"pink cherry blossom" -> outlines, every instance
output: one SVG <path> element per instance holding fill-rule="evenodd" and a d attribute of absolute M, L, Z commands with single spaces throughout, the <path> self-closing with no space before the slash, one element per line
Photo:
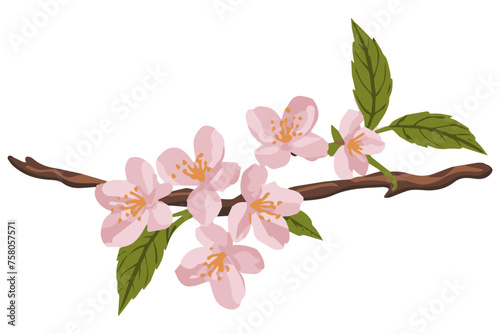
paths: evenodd
<path fill-rule="evenodd" d="M 241 188 L 242 194 L 246 202 L 237 204 L 233 206 L 228 217 L 230 234 L 235 241 L 240 242 L 248 233 L 252 225 L 256 238 L 273 249 L 281 249 L 289 240 L 289 231 L 288 226 L 283 216 L 290 216 L 299 212 L 304 197 L 299 193 L 292 190 L 279 187 L 275 182 L 267 184 L 265 184 L 268 174 L 266 168 L 255 164 L 243 172 L 241 183 Z"/>
<path fill-rule="evenodd" d="M 222 228 L 214 224 L 199 227 L 196 231 L 197 238 L 203 247 L 194 249 L 185 255 L 176 271 L 177 276 L 181 283 L 187 286 L 192 286 L 207 282 L 210 283 L 214 296 L 218 303 L 222 306 L 229 309 L 234 309 L 238 307 L 245 294 L 245 285 L 241 273 L 255 274 L 259 273 L 264 267 L 264 263 L 261 255 L 256 249 L 250 247 L 238 245 L 234 245 L 230 235 Z"/>
<path fill-rule="evenodd" d="M 255 152 L 256 157 L 260 164 L 273 168 L 277 168 L 285 166 L 289 161 L 292 153 L 311 161 L 327 156 L 328 145 L 325 140 L 310 132 L 317 122 L 318 112 L 315 102 L 310 98 L 298 96 L 292 99 L 281 118 L 278 115 L 274 110 L 266 107 L 258 107 L 247 112 L 247 123 L 252 134 L 262 145 Z"/>
<path fill-rule="evenodd" d="M 385 143 L 381 140 L 381 136 L 374 131 L 365 127 L 361 127 L 361 123 L 364 121 L 362 112 L 354 110 L 348 110 L 344 117 L 342 118 L 339 131 L 344 141 L 344 145 L 334 154 L 334 167 L 338 176 L 343 179 L 349 179 L 353 177 L 353 170 L 362 175 L 366 175 L 369 164 L 366 155 L 370 155 L 379 153 L 385 148 Z"/>
<path fill-rule="evenodd" d="M 95 194 L 97 200 L 103 207 L 111 211 L 103 223 L 101 233 L 102 239 L 106 246 L 121 247 L 131 244 L 140 236 L 146 226 L 149 232 L 168 228 L 172 222 L 172 213 L 169 206 L 159 200 L 172 192 L 172 185 L 168 183 L 159 184 L 152 166 L 141 158 L 130 158 L 126 165 L 126 174 L 127 180 L 119 180 L 109 181 L 96 187 Z"/>
<path fill-rule="evenodd" d="M 221 191 L 233 184 L 238 180 L 240 172 L 240 166 L 236 163 L 222 162 L 224 155 L 224 141 L 221 135 L 213 127 L 205 126 L 200 129 L 194 138 L 195 162 L 182 150 L 177 148 L 172 148 L 167 150 L 160 155 L 157 160 L 157 168 L 159 175 L 164 181 L 175 185 L 192 186 L 196 187 L 189 195 L 187 201 L 187 209 L 200 224 L 205 225 L 210 224 L 217 215 L 222 207 L 222 203 L 217 191 Z"/>

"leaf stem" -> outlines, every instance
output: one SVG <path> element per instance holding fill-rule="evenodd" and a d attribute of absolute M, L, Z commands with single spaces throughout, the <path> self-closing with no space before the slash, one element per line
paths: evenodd
<path fill-rule="evenodd" d="M 396 189 L 398 185 L 396 178 L 393 176 L 391 172 L 378 162 L 372 157 L 370 155 L 366 155 L 366 156 L 368 160 L 369 164 L 376 168 L 385 175 L 389 178 L 393 185 L 392 191 L 396 190 Z"/>
<path fill-rule="evenodd" d="M 181 217 L 186 219 L 186 220 L 192 217 L 192 216 L 187 209 L 180 211 L 173 214 L 173 217 L 177 217 L 181 216 Z M 187 217 L 184 217 L 185 216 Z"/>
<path fill-rule="evenodd" d="M 380 128 L 374 131 L 377 133 L 381 133 L 392 130 L 393 129 L 389 126 L 385 126 L 387 127 L 385 127 Z"/>

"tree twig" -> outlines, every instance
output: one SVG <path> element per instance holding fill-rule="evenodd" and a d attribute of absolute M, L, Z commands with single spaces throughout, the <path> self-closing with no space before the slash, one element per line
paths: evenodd
<path fill-rule="evenodd" d="M 297 186 L 289 188 L 300 193 L 307 200 L 314 200 L 329 197 L 344 191 L 356 189 L 382 187 L 387 188 L 386 199 L 410 190 L 435 190 L 445 188 L 460 179 L 465 178 L 480 179 L 488 177 L 492 172 L 492 168 L 488 165 L 483 163 L 476 163 L 452 167 L 434 174 L 425 176 L 416 175 L 400 172 L 392 172 L 399 184 L 396 190 L 392 190 L 392 183 L 389 178 L 381 173 L 376 173 L 347 180 L 337 180 Z M 13 166 L 23 173 L 36 178 L 59 181 L 68 186 L 76 188 L 83 188 L 94 187 L 106 181 L 86 175 L 45 166 L 27 156 L 25 163 L 9 155 L 8 159 Z M 174 206 L 187 206 L 187 198 L 192 190 L 187 188 L 174 191 L 169 195 L 161 199 L 164 203 Z M 232 199 L 222 199 L 222 208 L 218 216 L 227 216 L 232 206 L 245 200 L 240 195 Z"/>

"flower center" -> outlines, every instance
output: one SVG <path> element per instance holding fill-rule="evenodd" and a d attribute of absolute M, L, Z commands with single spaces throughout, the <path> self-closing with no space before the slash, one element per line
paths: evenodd
<path fill-rule="evenodd" d="M 300 117 L 293 116 L 292 121 L 288 125 L 289 119 L 285 118 L 280 121 L 280 129 L 278 134 L 273 135 L 275 139 L 281 142 L 286 143 L 290 142 L 294 137 L 298 136 L 302 136 L 304 134 L 301 132 L 297 133 L 296 131 L 300 126 L 300 122 L 304 118 Z M 271 120 L 271 124 L 273 125 L 271 130 L 274 132 L 278 129 L 274 125 L 274 120 Z M 286 113 L 291 111 L 287 108 Z M 272 144 L 276 144 L 275 140 Z"/>
<path fill-rule="evenodd" d="M 353 151 L 359 155 L 363 154 L 360 152 L 363 150 L 360 146 L 361 140 L 360 138 L 365 134 L 363 133 L 361 133 L 361 134 L 354 138 L 350 139 L 348 143 L 347 142 L 347 147 L 351 156 L 353 156 L 352 150 Z"/>
<path fill-rule="evenodd" d="M 211 171 L 211 168 L 207 166 L 207 161 L 203 161 L 201 158 L 203 157 L 203 153 L 199 153 L 193 165 L 189 165 L 186 160 L 182 160 L 183 168 L 182 172 L 189 177 L 194 180 L 198 180 L 201 182 L 205 182 L 205 173 Z M 181 169 L 181 166 L 177 164 L 176 167 L 177 169 Z M 172 178 L 174 178 L 177 176 L 174 174 L 172 174 Z"/>
<path fill-rule="evenodd" d="M 130 217 L 130 213 L 134 217 L 138 216 L 137 215 L 147 204 L 144 198 L 138 194 L 138 188 L 136 186 L 133 191 L 128 192 L 133 197 L 129 199 L 128 193 L 124 195 L 123 198 L 128 200 L 123 203 L 126 204 L 121 206 L 118 208 L 126 213 L 126 217 Z M 118 219 L 118 223 L 122 222 L 122 218 Z M 136 218 L 140 221 L 141 217 Z M 118 197 L 118 200 L 121 200 L 121 197 Z M 113 212 L 113 209 L 110 210 Z"/>
<path fill-rule="evenodd" d="M 223 278 L 219 275 L 225 271 L 229 271 L 229 267 L 226 265 L 224 265 L 224 260 L 227 256 L 225 252 L 221 252 L 219 253 L 214 253 L 207 257 L 207 261 L 211 261 L 209 262 L 204 262 L 202 266 L 206 266 L 208 271 L 207 274 L 202 273 L 199 277 L 205 277 L 208 275 L 210 278 L 214 272 L 216 272 L 216 276 L 219 281 Z M 209 250 L 213 250 L 212 246 Z"/>
<path fill-rule="evenodd" d="M 254 201 L 250 206 L 251 208 L 260 213 L 259 215 L 259 219 L 263 220 L 266 218 L 261 214 L 264 213 L 268 215 L 273 216 L 277 219 L 278 219 L 282 216 L 279 214 L 275 214 L 273 211 L 283 202 L 279 201 L 276 204 L 272 201 L 266 200 L 270 194 L 268 191 L 263 197 Z M 251 222 L 251 214 L 250 216 L 250 224 Z M 268 222 L 270 222 L 270 219 L 268 219 Z"/>
<path fill-rule="evenodd" d="M 286 119 L 280 121 L 280 129 L 279 134 L 275 135 L 275 138 L 280 141 L 284 143 L 290 142 L 293 138 L 291 134 L 290 133 L 293 128 L 294 128 L 294 124 L 292 121 L 289 127 L 288 124 L 288 118 L 284 118 Z"/>

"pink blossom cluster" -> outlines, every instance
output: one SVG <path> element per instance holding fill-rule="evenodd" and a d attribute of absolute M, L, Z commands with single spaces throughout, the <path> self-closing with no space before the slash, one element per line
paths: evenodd
<path fill-rule="evenodd" d="M 173 222 L 172 210 L 161 199 L 170 194 L 174 186 L 189 186 L 194 187 L 187 199 L 187 209 L 200 225 L 196 230 L 196 237 L 202 246 L 187 253 L 176 270 L 177 276 L 181 283 L 188 286 L 209 282 L 215 298 L 221 306 L 231 309 L 238 308 L 245 294 L 245 285 L 241 274 L 258 274 L 264 267 L 264 261 L 258 250 L 246 246 L 233 244 L 243 241 L 252 228 L 257 240 L 274 249 L 281 249 L 289 240 L 289 228 L 284 218 L 298 213 L 304 199 L 300 193 L 279 186 L 274 182 L 268 182 L 268 168 L 279 168 L 288 164 L 292 154 L 312 161 L 327 156 L 328 144 L 324 139 L 311 132 L 318 119 L 318 110 L 314 100 L 304 97 L 294 97 L 280 117 L 274 110 L 264 107 L 258 107 L 247 112 L 247 121 L 251 134 L 262 144 L 254 153 L 259 164 L 254 164 L 242 173 L 240 185 L 243 201 L 233 206 L 228 216 L 228 231 L 213 222 L 222 209 L 222 201 L 218 193 L 237 182 L 240 176 L 240 167 L 237 163 L 223 161 L 225 149 L 223 136 L 210 126 L 201 127 L 194 139 L 194 160 L 180 148 L 169 148 L 157 158 L 156 170 L 163 183 L 159 182 L 153 167 L 142 158 L 130 158 L 126 165 L 126 180 L 109 181 L 96 187 L 96 197 L 99 203 L 110 212 L 103 222 L 101 233 L 103 242 L 108 246 L 123 247 L 132 244 L 146 228 L 150 232 L 168 228 Z M 335 169 L 341 178 L 350 178 L 354 169 L 361 174 L 365 173 L 368 166 L 365 155 L 381 151 L 384 147 L 377 133 L 359 126 L 362 120 L 361 112 L 349 111 L 341 122 L 340 131 L 346 144 L 336 153 Z"/>

